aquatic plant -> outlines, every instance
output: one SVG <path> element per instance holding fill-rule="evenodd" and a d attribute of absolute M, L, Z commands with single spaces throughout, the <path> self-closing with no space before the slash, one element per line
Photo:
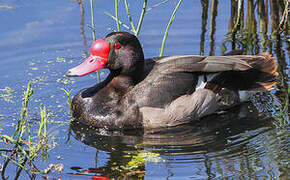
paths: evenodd
<path fill-rule="evenodd" d="M 113 171 L 117 171 L 126 179 L 133 176 L 137 176 L 139 178 L 143 178 L 145 174 L 146 171 L 144 169 L 147 162 L 151 162 L 155 163 L 164 162 L 165 160 L 161 158 L 159 154 L 144 150 L 141 150 L 136 147 L 137 153 L 135 154 L 130 154 L 124 155 L 124 158 L 129 158 L 130 160 L 127 164 L 123 165 L 118 165 L 114 166 L 111 168 Z"/>
<path fill-rule="evenodd" d="M 93 40 L 94 42 L 96 39 L 95 30 L 94 15 L 93 0 L 90 0 L 91 15 L 91 26 L 90 26 L 92 30 Z M 96 71 L 97 77 L 97 81 L 100 82 L 100 75 L 99 71 Z"/>
<path fill-rule="evenodd" d="M 172 24 L 175 17 L 177 11 L 179 7 L 182 2 L 182 0 L 179 0 L 179 1 L 176 6 L 170 18 L 166 28 L 164 36 L 162 42 L 159 56 L 161 56 L 159 57 L 163 56 L 163 54 L 165 46 L 165 42 L 167 38 L 169 29 L 170 29 L 171 24 Z"/>
<path fill-rule="evenodd" d="M 262 0 L 258 1 L 250 0 L 246 1 L 242 0 L 231 0 L 231 12 L 228 24 L 228 32 L 225 36 L 224 43 L 220 46 L 221 54 L 230 49 L 243 49 L 245 54 L 256 54 L 262 51 L 266 51 L 276 55 L 279 75 L 277 82 L 276 89 L 269 93 L 258 94 L 255 98 L 261 102 L 257 102 L 267 106 L 261 106 L 262 112 L 271 111 L 272 115 L 278 120 L 272 122 L 276 127 L 280 128 L 289 124 L 289 86 L 288 76 L 284 73 L 287 71 L 286 52 L 282 47 L 285 42 L 289 48 L 289 40 L 285 40 L 289 35 L 289 21 L 288 17 L 289 11 L 289 0 L 275 1 Z M 218 0 L 201 0 L 202 8 L 202 25 L 200 43 L 200 54 L 205 55 L 204 44 L 207 27 L 207 22 L 209 22 L 209 36 L 210 44 L 209 55 L 215 55 L 216 48 L 215 36 L 217 23 L 216 18 L 219 9 Z M 145 168 L 145 160 L 137 154 L 130 156 L 132 158 L 127 164 L 120 166 L 113 166 L 113 170 L 119 171 L 126 177 L 133 174 L 141 176 L 145 174 L 141 167 Z M 129 24 L 120 21 L 119 12 L 119 5 L 120 1 L 115 0 L 115 16 L 105 11 L 105 14 L 111 17 L 116 23 L 117 29 L 109 28 L 113 31 L 119 30 L 123 28 L 131 31 L 138 36 L 140 31 L 137 31 L 127 0 L 124 1 Z M 163 56 L 164 45 L 169 28 L 176 14 L 172 14 L 165 32 L 159 56 Z M 223 174 L 223 169 L 222 161 L 219 165 L 217 160 L 216 167 L 221 175 Z M 241 169 L 248 169 L 249 171 L 254 168 L 245 167 L 241 158 L 240 163 Z M 150 8 L 146 9 L 147 1 L 144 1 L 145 9 L 143 4 L 144 16 Z M 180 4 L 177 4 L 174 11 L 177 10 Z M 281 163 L 277 161 L 278 167 Z M 229 144 L 232 141 L 227 140 Z M 264 102 L 259 100 L 266 100 Z M 252 160 L 246 159 L 250 162 Z"/>
<path fill-rule="evenodd" d="M 2 179 L 6 179 L 6 169 L 11 161 L 15 165 L 19 168 L 16 173 L 15 179 L 18 179 L 22 171 L 25 170 L 30 176 L 30 178 L 35 178 L 35 174 L 42 174 L 46 172 L 39 170 L 34 164 L 34 160 L 40 155 L 44 161 L 47 156 L 47 151 L 50 146 L 47 139 L 48 136 L 47 131 L 48 117 L 45 106 L 40 107 L 40 117 L 39 128 L 36 136 L 34 133 L 32 136 L 32 125 L 29 121 L 28 106 L 30 99 L 33 93 L 33 90 L 31 86 L 31 82 L 29 82 L 23 98 L 21 112 L 20 117 L 17 122 L 14 132 L 11 136 L 4 134 L 0 134 L 0 138 L 1 138 L 5 148 L 0 148 L 0 156 L 1 156 L 7 159 L 3 164 L 1 175 Z"/>
<path fill-rule="evenodd" d="M 246 54 L 256 54 L 262 51 L 273 53 L 276 55 L 277 67 L 278 65 L 277 71 L 279 75 L 277 79 L 275 98 L 273 94 L 268 94 L 268 96 L 273 96 L 268 101 L 275 110 L 273 114 L 279 121 L 279 126 L 287 125 L 289 118 L 289 96 L 288 89 L 289 77 L 286 73 L 287 67 L 285 51 L 281 47 L 284 38 L 287 45 L 288 44 L 287 39 L 289 35 L 289 23 L 288 14 L 290 10 L 289 5 L 289 1 L 285 0 L 277 1 L 270 0 L 270 1 L 261 0 L 261 1 L 248 0 L 246 6 L 243 0 L 231 0 L 231 14 L 228 33 L 222 45 L 222 55 L 228 48 L 235 49 L 243 49 Z M 264 94 L 262 99 L 266 99 Z"/>
<path fill-rule="evenodd" d="M 6 9 L 10 10 L 14 10 L 17 8 L 15 6 L 11 6 L 0 4 L 0 9 Z"/>
<path fill-rule="evenodd" d="M 120 26 L 122 26 L 128 30 L 129 30 L 134 33 L 134 35 L 138 36 L 141 29 L 144 17 L 147 11 L 146 8 L 147 8 L 147 4 L 148 0 L 144 0 L 142 8 L 139 19 L 137 26 L 137 28 L 135 27 L 134 22 L 132 16 L 130 12 L 129 5 L 127 1 L 128 0 L 124 0 L 124 2 L 128 19 L 130 24 L 130 26 L 127 25 L 119 20 L 119 5 L 120 1 L 116 0 L 115 1 L 115 16 L 107 12 L 103 12 L 110 17 L 114 20 L 115 20 L 117 28 L 117 31 L 119 31 L 121 30 Z M 110 29 L 114 31 L 116 30 L 112 29 Z M 160 6 L 160 3 L 159 4 Z"/>
<path fill-rule="evenodd" d="M 0 92 L 4 92 L 0 94 L 0 99 L 1 97 L 4 101 L 12 103 L 15 101 L 12 100 L 13 96 L 12 93 L 14 92 L 10 87 L 6 86 L 4 89 L 0 89 Z"/>
<path fill-rule="evenodd" d="M 156 4 L 149 8 L 147 8 L 148 0 L 144 0 L 142 7 L 142 8 L 139 19 L 137 24 L 137 28 L 135 25 L 132 16 L 130 12 L 129 5 L 127 0 L 124 0 L 125 7 L 129 23 L 130 23 L 130 25 L 126 25 L 126 24 L 120 21 L 119 16 L 119 2 L 121 1 L 115 0 L 115 16 L 114 16 L 108 12 L 103 12 L 110 17 L 114 20 L 115 20 L 117 28 L 117 31 L 119 31 L 121 30 L 120 26 L 122 26 L 128 30 L 134 33 L 135 36 L 138 36 L 140 32 L 144 18 L 145 14 L 154 8 L 155 8 L 167 2 L 168 2 L 168 0 L 162 1 Z M 163 56 L 165 45 L 166 40 L 168 35 L 169 30 L 173 22 L 178 9 L 180 6 L 182 2 L 182 0 L 179 0 L 171 15 L 166 27 L 161 45 L 160 52 L 159 56 Z M 113 31 L 116 31 L 112 28 L 109 28 Z"/>
<path fill-rule="evenodd" d="M 72 113 L 72 106 L 71 102 L 72 104 L 71 94 L 71 90 L 69 91 L 63 88 L 60 89 L 64 91 L 67 98 L 67 102 L 69 106 L 70 110 L 70 113 Z"/>

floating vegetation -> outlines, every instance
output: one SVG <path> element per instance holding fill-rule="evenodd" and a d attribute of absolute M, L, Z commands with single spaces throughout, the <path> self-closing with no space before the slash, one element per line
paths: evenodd
<path fill-rule="evenodd" d="M 60 83 L 67 85 L 68 84 L 74 84 L 75 82 L 75 80 L 71 78 L 70 79 L 66 78 L 60 78 L 56 80 L 59 84 Z"/>
<path fill-rule="evenodd" d="M 57 57 L 56 59 L 56 63 L 57 61 L 58 63 L 61 62 L 66 62 L 66 59 L 64 58 Z"/>
<path fill-rule="evenodd" d="M 15 91 L 11 89 L 11 88 L 7 86 L 3 89 L 0 89 L 0 92 L 5 92 L 0 94 L 0 99 L 1 97 L 4 101 L 8 102 L 13 103 L 15 102 L 11 99 L 13 99 L 13 95 L 11 94 Z"/>
<path fill-rule="evenodd" d="M 159 154 L 144 150 L 140 150 L 136 155 L 126 155 L 123 157 L 132 159 L 125 165 L 115 166 L 112 167 L 112 170 L 116 170 L 120 172 L 125 178 L 132 176 L 138 176 L 139 178 L 144 177 L 145 173 L 146 172 L 144 168 L 145 168 L 146 162 L 151 162 L 155 163 L 164 162 L 165 160 L 161 158 Z"/>
<path fill-rule="evenodd" d="M 188 146 L 180 145 L 180 140 L 185 141 L 177 137 L 178 145 L 165 141 L 166 145 L 154 146 L 152 151 L 156 148 L 159 153 L 167 154 L 163 157 L 170 160 L 165 164 L 167 173 L 174 172 L 179 169 L 174 167 L 177 163 L 186 170 L 194 170 L 191 174 L 192 179 L 198 173 L 206 178 L 226 178 L 230 177 L 241 178 L 263 176 L 267 179 L 274 178 L 287 179 L 287 140 L 287 132 L 289 124 L 289 64 L 287 60 L 289 56 L 289 19 L 287 20 L 289 12 L 289 0 L 273 1 L 233 0 L 229 1 L 231 11 L 229 22 L 225 22 L 229 28 L 226 35 L 217 31 L 221 26 L 218 20 L 227 16 L 220 12 L 224 10 L 222 1 L 214 0 L 200 0 L 201 6 L 196 8 L 202 8 L 200 25 L 200 46 L 194 44 L 192 48 L 200 49 L 200 55 L 217 54 L 220 49 L 222 52 L 237 48 L 244 49 L 247 54 L 254 54 L 258 52 L 265 51 L 272 53 L 276 57 L 279 73 L 278 82 L 275 89 L 268 94 L 262 93 L 253 98 L 258 105 L 259 113 L 274 116 L 273 124 L 278 128 L 256 136 L 255 132 L 269 127 L 266 122 L 254 127 L 249 123 L 242 123 L 237 129 L 247 130 L 236 135 L 234 131 L 236 126 L 231 124 L 226 128 L 213 129 L 213 133 L 219 136 L 218 140 L 206 130 L 207 126 L 201 126 L 201 134 L 205 133 L 210 134 L 194 141 L 199 141 L 203 139 L 217 140 L 217 142 L 209 141 L 201 149 L 198 145 Z M 23 174 L 28 173 L 32 180 L 36 174 L 54 173 L 61 173 L 64 169 L 63 163 L 71 167 L 70 161 L 65 156 L 77 154 L 81 147 L 80 157 L 89 157 L 92 162 L 95 155 L 93 166 L 83 171 L 78 170 L 76 175 L 84 174 L 81 178 L 102 179 L 127 179 L 143 179 L 146 172 L 146 178 L 164 178 L 162 173 L 155 169 L 157 173 L 150 170 L 156 167 L 151 163 L 162 163 L 164 159 L 159 154 L 150 151 L 134 149 L 132 154 L 131 144 L 135 143 L 132 138 L 127 139 L 105 140 L 111 135 L 101 132 L 100 141 L 95 151 L 86 144 L 76 143 L 73 138 L 68 146 L 64 142 L 66 135 L 71 136 L 68 111 L 65 100 L 71 108 L 71 85 L 76 81 L 72 78 L 65 80 L 62 76 L 67 65 L 74 62 L 69 56 L 55 55 L 55 49 L 66 49 L 65 44 L 59 46 L 47 47 L 39 46 L 44 52 L 32 62 L 30 62 L 23 79 L 28 77 L 35 88 L 44 89 L 39 94 L 35 94 L 29 103 L 31 108 L 26 107 L 24 112 L 14 104 L 6 104 L 22 97 L 15 96 L 21 88 L 18 77 L 13 86 L 3 85 L 0 90 L 0 100 L 3 106 L 0 115 L 0 177 L 12 179 L 22 179 Z M 169 1 L 154 1 L 143 0 L 136 3 L 139 9 L 128 5 L 133 1 L 117 0 L 116 8 L 113 3 L 110 13 L 105 13 L 120 25 L 110 28 L 114 31 L 120 29 L 132 31 L 135 35 L 140 35 L 142 28 L 147 26 L 142 21 L 151 9 L 164 4 Z M 166 25 L 172 13 L 181 0 L 175 0 L 169 14 L 163 13 L 166 18 L 157 17 Z M 243 145 L 239 145 L 239 135 L 248 136 L 252 134 L 257 137 L 250 139 L 242 139 Z M 82 37 L 84 38 L 84 7 L 82 7 L 81 28 Z M 241 154 L 225 162 L 233 151 Z M 4 73 L 4 78 L 13 80 L 11 72 Z M 57 150 L 49 156 L 47 154 L 54 146 L 58 146 Z M 49 161 L 56 159 L 61 162 L 42 163 L 41 159 Z M 187 156 L 188 152 L 194 157 L 200 158 L 198 162 Z M 107 71 L 100 71 L 101 79 L 108 74 Z M 57 179 L 57 177 L 47 177 L 43 176 L 36 179 Z M 93 138 L 81 136 L 84 143 Z M 179 173 L 166 175 L 178 179 Z M 77 160 L 73 165 L 80 166 L 85 164 Z M 227 171 L 234 162 L 235 166 L 234 171 Z M 18 121 L 19 109 L 21 110 L 22 121 Z M 219 47 L 221 39 L 224 39 L 223 47 Z M 86 58 L 88 53 L 83 53 L 81 58 Z M 146 31 L 159 31 L 161 29 L 151 29 Z M 241 113 L 243 117 L 242 122 L 248 117 Z M 185 9 L 180 5 L 179 13 Z M 88 48 L 84 39 L 84 49 Z M 91 74 L 90 77 L 96 78 L 96 74 Z M 30 56 L 28 50 L 24 57 Z M 41 103 L 49 105 L 39 107 Z M 183 132 L 183 138 L 189 135 Z M 39 164 L 43 164 L 41 168 L 35 166 Z M 220 151 L 219 147 L 227 147 Z M 258 170 L 254 163 L 259 164 Z M 63 94 L 60 88 L 65 88 Z M 198 166 L 198 172 L 193 169 Z M 0 10 L 7 7 L 0 6 Z M 28 99 L 23 98 L 23 103 Z M 12 137 L 17 128 L 17 133 Z M 190 135 L 195 133 L 190 130 Z M 250 108 L 248 112 L 254 112 Z M 184 157 L 189 159 L 182 161 Z M 155 144 L 158 140 L 153 139 Z M 225 156 L 223 150 L 227 151 Z M 77 1 L 82 4 L 82 0 Z M 151 21 L 147 23 L 157 23 Z M 194 28 L 194 32 L 199 30 Z M 40 163 L 35 161 L 40 159 Z"/>
<path fill-rule="evenodd" d="M 35 62 L 29 62 L 29 65 L 32 66 L 36 64 Z"/>
<path fill-rule="evenodd" d="M 55 72 L 51 72 L 52 65 L 53 66 L 58 66 L 58 63 L 71 63 L 75 62 L 71 59 L 69 61 L 67 58 L 61 57 L 56 57 L 56 59 L 50 60 L 45 60 L 46 65 L 41 64 L 42 61 L 29 62 L 30 68 L 33 71 L 26 73 L 30 76 L 34 76 L 32 80 L 31 81 L 33 84 L 42 85 L 48 86 L 49 84 L 50 78 L 54 76 L 57 77 L 59 77 L 59 73 Z M 74 78 L 69 78 L 71 79 L 65 78 L 60 78 L 56 79 L 56 82 L 61 83 L 65 85 L 70 84 L 74 84 L 75 82 Z M 40 72 L 41 72 L 42 75 L 35 76 L 34 73 L 34 72 L 38 70 Z"/>
<path fill-rule="evenodd" d="M 36 83 L 40 85 L 40 84 L 44 85 L 48 85 L 48 83 L 47 82 L 43 82 L 48 79 L 49 79 L 49 76 L 36 76 L 36 78 L 35 76 L 33 80 L 31 80 L 31 83 L 34 83 L 32 84 Z"/>
<path fill-rule="evenodd" d="M 31 70 L 38 70 L 38 68 L 36 67 L 31 67 Z"/>
<path fill-rule="evenodd" d="M 152 162 L 156 163 L 164 161 L 160 156 L 158 153 L 154 153 L 149 151 L 143 150 L 139 152 L 138 153 L 138 154 L 131 157 L 132 159 L 130 160 L 126 166 L 121 166 L 122 169 L 126 170 L 130 170 L 135 169 L 139 167 L 144 166 L 146 162 Z M 130 155 L 127 155 L 123 157 L 130 157 Z"/>
<path fill-rule="evenodd" d="M 15 10 L 17 8 L 15 6 L 11 6 L 5 5 L 0 4 L 0 8 L 2 9 Z"/>

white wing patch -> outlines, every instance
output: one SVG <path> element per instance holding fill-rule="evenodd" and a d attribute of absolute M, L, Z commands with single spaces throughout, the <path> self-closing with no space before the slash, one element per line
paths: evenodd
<path fill-rule="evenodd" d="M 211 81 L 214 77 L 218 75 L 220 73 L 213 73 L 209 74 L 205 74 L 198 76 L 198 82 L 196 86 L 196 90 L 200 89 L 204 89 L 205 86 L 207 82 Z M 254 91 L 239 91 L 239 95 L 240 99 L 241 102 L 245 102 L 249 101 L 250 97 L 256 93 L 258 92 Z"/>
<path fill-rule="evenodd" d="M 209 74 L 205 74 L 198 76 L 198 82 L 196 86 L 196 90 L 199 89 L 203 89 L 205 87 L 206 83 L 212 80 L 215 76 L 219 74 L 220 73 L 213 73 Z"/>

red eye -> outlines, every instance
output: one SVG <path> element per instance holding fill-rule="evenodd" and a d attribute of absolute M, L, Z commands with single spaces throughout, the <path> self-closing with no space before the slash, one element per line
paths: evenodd
<path fill-rule="evenodd" d="M 119 49 L 121 47 L 119 43 L 116 43 L 114 46 L 115 49 Z"/>

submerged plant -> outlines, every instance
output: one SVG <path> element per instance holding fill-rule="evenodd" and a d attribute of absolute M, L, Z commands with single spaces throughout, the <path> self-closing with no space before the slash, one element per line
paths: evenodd
<path fill-rule="evenodd" d="M 116 170 L 118 171 L 125 177 L 135 176 L 142 177 L 145 175 L 145 170 L 142 170 L 145 168 L 146 162 L 150 162 L 157 163 L 165 161 L 162 159 L 158 153 L 154 153 L 149 151 L 143 150 L 138 150 L 137 148 L 138 153 L 136 155 L 132 155 L 128 154 L 123 157 L 130 158 L 130 160 L 126 165 L 116 166 L 112 167 L 112 170 Z"/>

